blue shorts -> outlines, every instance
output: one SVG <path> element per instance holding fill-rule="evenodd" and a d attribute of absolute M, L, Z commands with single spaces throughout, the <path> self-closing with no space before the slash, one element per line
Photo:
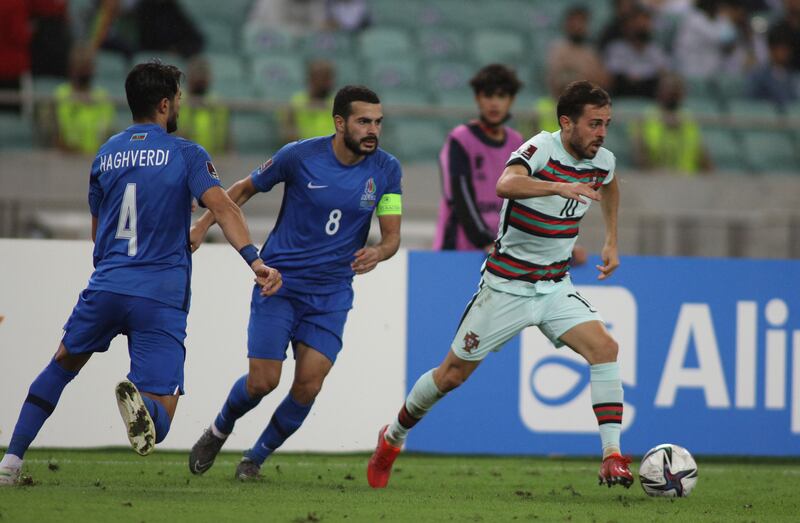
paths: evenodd
<path fill-rule="evenodd" d="M 77 303 L 64 327 L 62 342 L 71 355 L 104 352 L 108 349 L 112 339 L 120 334 L 127 335 L 131 361 L 130 372 L 127 377 L 140 391 L 158 395 L 183 394 L 185 349 L 183 342 L 186 336 L 187 312 L 151 299 L 88 289 L 81 292 Z"/>
<path fill-rule="evenodd" d="M 352 307 L 353 295 L 352 288 L 325 295 L 298 293 L 282 287 L 275 295 L 267 297 L 260 296 L 260 287 L 254 286 L 251 303 L 251 310 L 248 328 L 248 357 L 283 361 L 285 357 L 290 340 L 296 353 L 296 343 L 301 342 L 319 352 L 334 363 L 342 345 L 342 336 L 348 312 Z"/>

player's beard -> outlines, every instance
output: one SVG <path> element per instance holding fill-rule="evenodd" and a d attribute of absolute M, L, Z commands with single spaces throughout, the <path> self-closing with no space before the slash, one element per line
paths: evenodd
<path fill-rule="evenodd" d="M 368 136 L 358 140 L 352 137 L 350 133 L 345 128 L 344 139 L 344 143 L 347 148 L 356 155 L 365 156 L 373 154 L 377 150 L 379 143 L 379 138 L 376 136 Z M 375 147 L 371 150 L 362 150 L 361 143 L 368 139 L 375 139 Z"/>
<path fill-rule="evenodd" d="M 172 112 L 168 115 L 168 119 L 166 123 L 166 129 L 167 133 L 174 133 L 178 128 L 177 120 L 178 118 L 178 113 L 176 112 L 172 113 Z"/>
<path fill-rule="evenodd" d="M 593 159 L 596 155 L 598 151 L 590 152 L 589 148 L 596 142 L 600 142 L 599 146 L 602 146 L 602 140 L 591 140 L 588 144 L 584 146 L 579 136 L 572 136 L 574 137 L 570 140 L 570 144 L 573 150 L 581 159 Z"/>

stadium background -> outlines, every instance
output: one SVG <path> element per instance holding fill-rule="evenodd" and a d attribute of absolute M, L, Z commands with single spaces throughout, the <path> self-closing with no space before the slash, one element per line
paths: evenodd
<path fill-rule="evenodd" d="M 438 151 L 449 128 L 474 115 L 474 103 L 466 82 L 479 66 L 496 61 L 514 65 L 526 84 L 515 103 L 511 125 L 525 130 L 534 114 L 534 101 L 546 91 L 542 80 L 546 47 L 559 36 L 562 12 L 576 1 L 506 0 L 491 2 L 435 0 L 370 1 L 373 25 L 360 33 L 328 32 L 300 36 L 277 30 L 245 30 L 249 0 L 191 0 L 182 3 L 204 35 L 214 80 L 212 90 L 231 108 L 232 151 L 214 158 L 225 183 L 231 183 L 258 165 L 281 145 L 277 117 L 291 94 L 303 88 L 305 60 L 322 55 L 336 64 L 338 83 L 365 82 L 382 96 L 386 117 L 382 146 L 400 158 L 404 166 L 404 247 L 413 251 L 430 248 L 439 196 Z M 672 273 L 676 259 L 661 256 L 717 257 L 710 265 L 700 260 L 685 260 L 700 276 L 694 282 L 707 301 L 725 307 L 721 326 L 734 329 L 733 312 L 740 301 L 758 301 L 758 353 L 767 346 L 762 308 L 773 298 L 788 303 L 788 315 L 779 326 L 787 335 L 785 365 L 765 368 L 765 372 L 782 368 L 786 397 L 781 409 L 763 407 L 760 388 L 758 414 L 783 434 L 770 454 L 800 454 L 800 436 L 789 428 L 790 408 L 800 404 L 798 341 L 797 259 L 800 255 L 800 105 L 790 105 L 785 115 L 745 97 L 742 77 L 722 77 L 689 86 L 686 105 L 698 118 L 716 169 L 711 176 L 686 178 L 670 172 L 647 173 L 633 168 L 628 127 L 651 101 L 614 98 L 615 123 L 606 144 L 618 156 L 623 195 L 620 226 L 621 254 L 641 256 L 651 265 L 648 276 L 678 286 L 683 282 Z M 4 381 L 0 445 L 6 444 L 17 408 L 29 381 L 55 347 L 62 324 L 91 268 L 86 188 L 89 158 L 64 153 L 48 145 L 48 131 L 42 120 L 58 79 L 34 77 L 21 93 L 25 109 L 20 116 L 0 113 L 0 236 L 31 241 L 0 240 L 3 279 L 0 288 L 0 352 L 19 365 L 10 380 Z M 396 409 L 415 370 L 407 367 L 421 349 L 439 355 L 443 347 L 421 347 L 406 340 L 429 329 L 410 320 L 410 289 L 420 283 L 410 265 L 415 253 L 404 251 L 373 274 L 357 280 L 357 308 L 346 332 L 349 357 L 336 368 L 309 425 L 286 446 L 290 450 L 365 450 L 372 446 L 374 428 Z M 184 399 L 168 444 L 176 449 L 189 446 L 224 393 L 221 388 L 242 370 L 246 305 L 237 263 L 223 246 L 210 246 L 199 253 L 188 343 L 196 347 L 186 363 L 191 395 Z M 118 340 L 110 354 L 96 359 L 65 395 L 65 403 L 44 430 L 39 445 L 62 446 L 108 445 L 120 440 L 113 400 L 101 400 L 125 367 L 124 343 Z M 113 53 L 99 52 L 95 81 L 109 90 L 117 105 L 115 126 L 123 129 L 129 119 L 121 87 L 129 64 Z M 464 305 L 476 278 L 476 260 L 469 255 L 456 255 L 465 281 L 455 288 L 431 286 L 423 298 L 436 310 L 458 309 Z M 278 212 L 279 193 L 249 203 L 246 210 L 254 237 L 266 235 Z M 603 231 L 597 208 L 582 227 L 582 240 L 593 253 L 600 248 Z M 590 1 L 594 34 L 610 17 L 611 1 Z M 719 343 L 727 375 L 733 375 L 734 337 L 726 336 Z M 655 292 L 638 302 L 640 313 L 658 317 L 663 312 Z M 731 257 L 787 259 L 781 264 L 726 265 Z M 745 277 L 763 281 L 773 294 L 758 294 L 738 284 Z M 355 405 L 353 418 L 342 424 L 335 409 L 338 401 Z M 692 418 L 705 416 L 703 397 L 692 395 L 688 410 Z M 89 1 L 71 1 L 68 7 L 75 21 L 92 5 Z M 42 274 L 58 273 L 45 302 L 41 300 Z M 75 398 L 96 395 L 100 404 L 85 413 Z M 259 430 L 254 422 L 233 446 L 245 447 Z M 334 427 L 340 432 L 323 442 L 315 434 Z M 671 323 L 654 343 L 669 345 Z M 91 438 L 76 435 L 79 426 L 92 424 Z M 449 332 L 455 319 L 441 318 L 439 328 Z M 516 348 L 510 347 L 503 355 L 517 365 Z M 420 439 L 420 449 L 435 442 L 436 434 Z M 185 65 L 181 57 L 161 55 L 164 61 Z M 481 382 L 469 391 L 484 391 L 492 385 Z M 368 369 L 380 369 L 385 375 L 363 376 Z M 669 40 L 669 24 L 657 37 Z M 160 55 L 147 51 L 133 61 Z M 765 383 L 782 378 L 766 374 Z"/>

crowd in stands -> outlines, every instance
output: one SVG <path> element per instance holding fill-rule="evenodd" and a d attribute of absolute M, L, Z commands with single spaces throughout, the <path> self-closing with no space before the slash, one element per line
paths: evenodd
<path fill-rule="evenodd" d="M 780 144 L 798 145 L 800 129 L 773 126 L 775 118 L 800 116 L 800 0 L 595 0 L 591 1 L 505 0 L 491 3 L 469 0 L 228 0 L 3 0 L 0 4 L 0 92 L 23 91 L 32 78 L 33 90 L 40 95 L 48 88 L 54 108 L 36 110 L 36 135 L 66 150 L 92 154 L 103 140 L 126 122 L 124 112 L 110 100 L 122 97 L 122 84 L 129 65 L 155 55 L 176 64 L 186 72 L 180 131 L 214 153 L 267 151 L 293 139 L 330 132 L 331 94 L 344 83 L 365 83 L 380 93 L 386 106 L 469 107 L 473 102 L 467 81 L 478 68 L 494 61 L 515 67 L 524 85 L 517 98 L 515 112 L 536 115 L 511 121 L 524 135 L 537 130 L 556 130 L 555 98 L 568 82 L 586 78 L 609 90 L 622 117 L 610 142 L 622 165 L 695 173 L 747 165 L 737 154 L 766 140 L 709 121 L 723 114 L 768 119 L 764 132 L 781 132 Z M 432 161 L 454 119 L 410 117 L 398 109 L 395 130 L 387 119 L 386 140 L 400 157 Z M 230 101 L 242 99 L 272 101 L 283 107 L 267 115 L 233 110 Z M 0 97 L 0 125 L 22 109 L 21 101 Z M 800 170 L 797 152 L 788 154 L 787 171 Z"/>

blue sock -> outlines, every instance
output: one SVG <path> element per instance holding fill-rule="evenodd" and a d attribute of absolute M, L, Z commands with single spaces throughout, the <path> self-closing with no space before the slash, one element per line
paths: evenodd
<path fill-rule="evenodd" d="M 79 373 L 66 370 L 52 359 L 47 366 L 37 377 L 30 386 L 28 394 L 24 402 L 7 450 L 7 454 L 15 455 L 21 459 L 45 422 L 55 409 L 64 388 Z"/>
<path fill-rule="evenodd" d="M 261 434 L 254 447 L 245 453 L 246 457 L 261 465 L 267 457 L 301 426 L 311 409 L 313 402 L 307 405 L 298 404 L 289 393 L 275 411 L 267 427 Z"/>
<path fill-rule="evenodd" d="M 160 443 L 164 440 L 170 429 L 171 421 L 166 409 L 161 403 L 146 396 L 142 395 L 142 399 L 154 423 L 156 431 L 156 443 Z"/>
<path fill-rule="evenodd" d="M 236 421 L 245 414 L 257 406 L 262 398 L 251 398 L 247 391 L 246 385 L 247 379 L 247 374 L 238 379 L 234 384 L 224 405 L 215 420 L 214 424 L 218 431 L 226 435 L 232 432 Z"/>

